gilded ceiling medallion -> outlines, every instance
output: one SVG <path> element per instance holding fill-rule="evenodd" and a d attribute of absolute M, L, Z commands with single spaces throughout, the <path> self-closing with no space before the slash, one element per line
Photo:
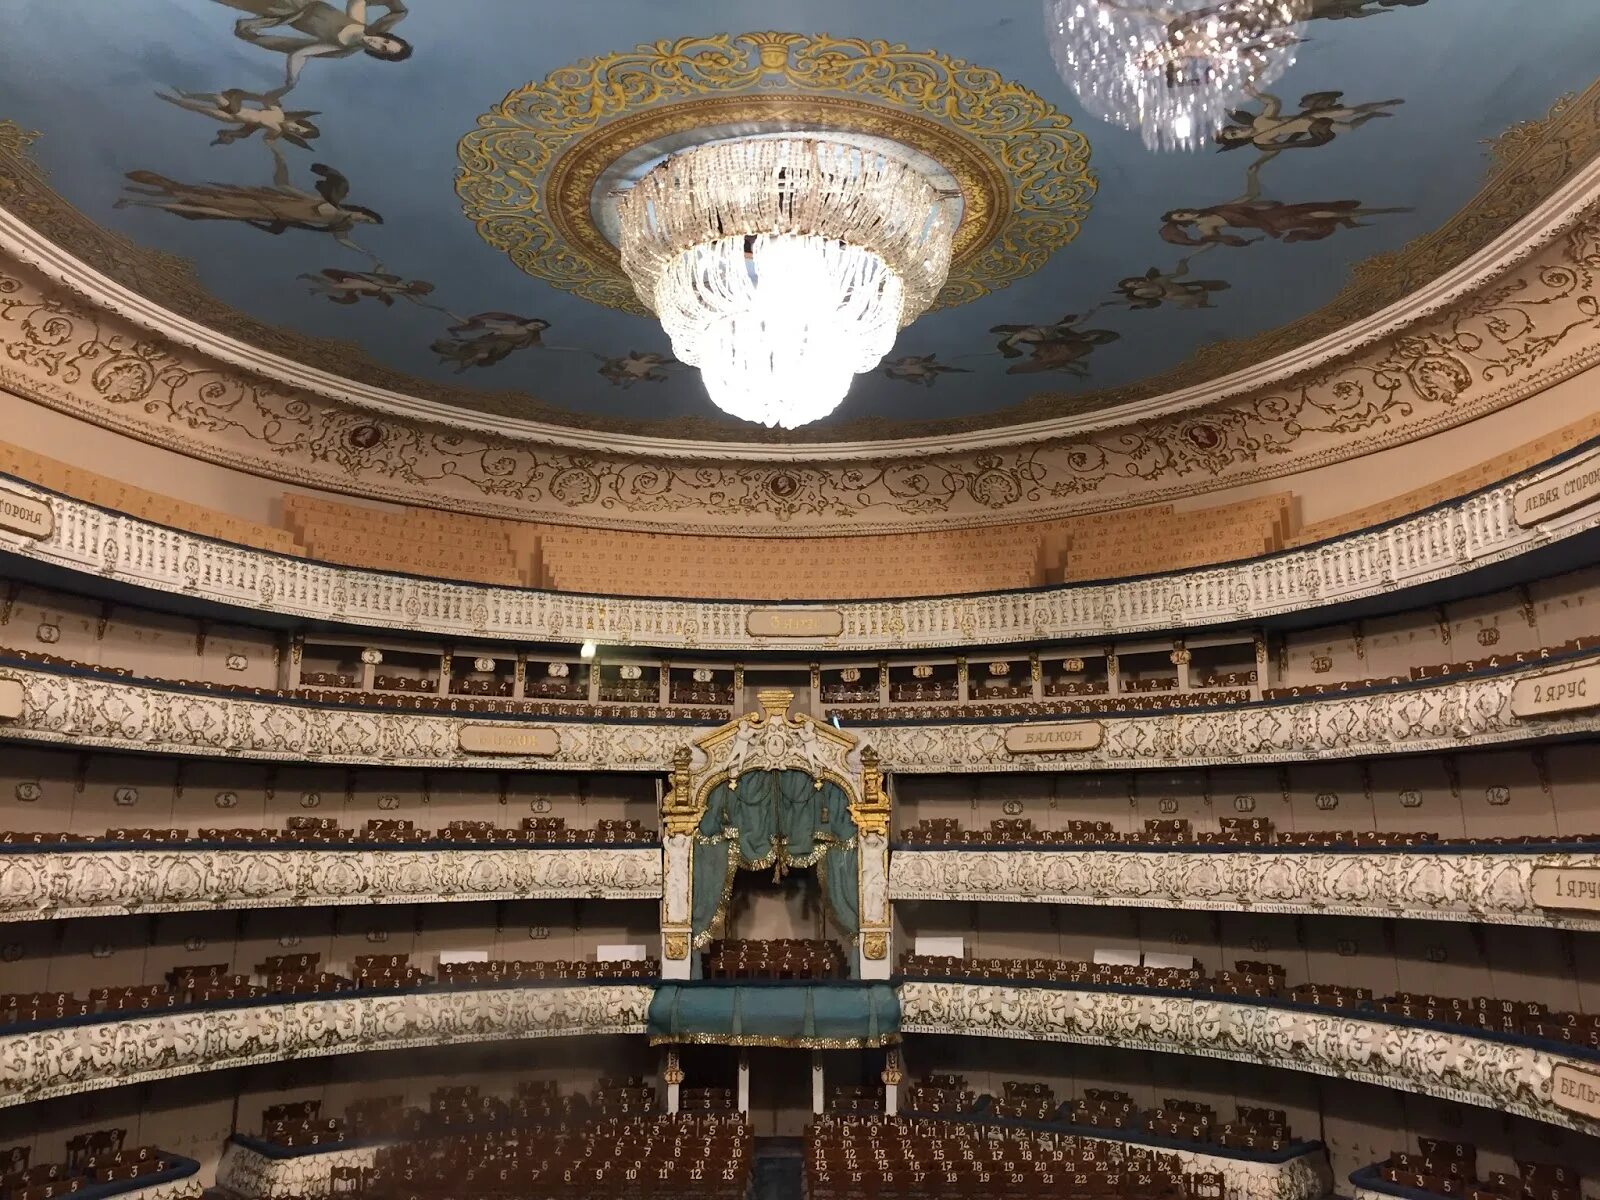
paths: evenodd
<path fill-rule="evenodd" d="M 669 152 L 686 133 L 704 129 L 820 130 L 889 139 L 934 161 L 960 188 L 963 209 L 950 277 L 935 307 L 966 303 L 1035 271 L 1076 236 L 1095 190 L 1087 141 L 1066 116 L 1034 93 L 992 71 L 941 54 L 884 42 L 767 32 L 663 41 L 577 63 L 513 92 L 460 140 L 457 192 L 481 237 L 529 274 L 608 307 L 643 313 L 610 240 L 595 219 L 595 190 L 620 159 Z"/>

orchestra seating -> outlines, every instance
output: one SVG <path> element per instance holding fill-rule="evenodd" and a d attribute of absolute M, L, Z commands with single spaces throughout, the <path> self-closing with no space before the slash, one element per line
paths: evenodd
<path fill-rule="evenodd" d="M 174 1157 L 152 1146 L 126 1147 L 126 1129 L 116 1128 L 82 1133 L 67 1139 L 65 1160 L 34 1163 L 29 1146 L 0 1147 L 0 1196 L 8 1200 L 53 1200 L 93 1187 L 99 1195 L 141 1188 L 149 1177 L 168 1170 L 175 1165 Z"/>
<path fill-rule="evenodd" d="M 640 1115 L 609 1116 L 576 1126 L 533 1126 L 520 1129 L 465 1133 L 408 1142 L 378 1150 L 375 1166 L 348 1180 L 347 1192 L 377 1200 L 470 1196 L 519 1200 L 642 1195 L 740 1200 L 747 1193 L 754 1141 L 749 1125 L 737 1114 Z"/>
<path fill-rule="evenodd" d="M 793 980 L 842 978 L 848 973 L 843 949 L 831 941 L 784 938 L 768 940 L 724 940 L 713 942 L 704 953 L 704 977 L 726 979 L 759 978 Z"/>
<path fill-rule="evenodd" d="M 1492 1171 L 1480 1179 L 1477 1175 L 1477 1149 L 1473 1144 L 1419 1137 L 1419 1152 L 1394 1151 L 1374 1169 L 1381 1180 L 1414 1191 L 1463 1200 L 1580 1200 L 1582 1177 L 1576 1169 L 1565 1165 L 1518 1160 L 1516 1173 Z"/>
<path fill-rule="evenodd" d="M 601 1120 L 623 1121 L 651 1115 L 660 1107 L 655 1089 L 636 1078 L 604 1079 L 588 1093 L 561 1094 L 555 1080 L 519 1081 L 510 1099 L 482 1094 L 476 1085 L 439 1086 L 432 1091 L 426 1108 L 407 1106 L 398 1094 L 352 1100 L 342 1116 L 324 1116 L 320 1100 L 313 1099 L 269 1106 L 263 1110 L 261 1135 L 254 1139 L 281 1150 L 334 1149 L 346 1142 L 382 1139 L 416 1141 L 476 1131 L 501 1133 L 546 1126 L 565 1128 Z M 732 1111 L 730 1091 L 727 1105 L 719 1108 L 701 1103 L 701 1112 Z M 727 1089 L 698 1089 L 708 1095 Z"/>
<path fill-rule="evenodd" d="M 4 442 L 0 442 L 0 471 L 82 501 L 160 525 L 165 525 L 217 540 L 290 555 L 303 555 L 306 551 L 289 530 L 244 519 L 112 479 Z"/>
<path fill-rule="evenodd" d="M 956 1196 L 1093 1200 L 1220 1200 L 1225 1180 L 1217 1173 L 1184 1173 L 1176 1155 L 1148 1147 L 1059 1133 L 939 1119 L 823 1116 L 807 1128 L 805 1166 L 807 1193 L 811 1200 L 875 1200 L 880 1196 L 943 1198 Z"/>
<path fill-rule="evenodd" d="M 1081 1098 L 1061 1104 L 1047 1083 L 1002 1080 L 1002 1096 L 975 1097 L 961 1076 L 930 1075 L 907 1090 L 907 1113 L 926 1116 L 982 1113 L 986 1118 L 1060 1124 L 1153 1135 L 1179 1141 L 1217 1144 L 1226 1148 L 1260 1152 L 1279 1152 L 1296 1140 L 1288 1129 L 1286 1111 L 1241 1105 L 1233 1121 L 1220 1121 L 1214 1107 L 1193 1101 L 1166 1098 L 1158 1108 L 1140 1110 L 1128 1092 L 1088 1087 Z"/>

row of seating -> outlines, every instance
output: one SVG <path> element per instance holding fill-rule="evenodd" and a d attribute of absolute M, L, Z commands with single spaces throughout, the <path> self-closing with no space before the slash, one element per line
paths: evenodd
<path fill-rule="evenodd" d="M 985 1113 L 993 1117 L 1151 1134 L 1181 1141 L 1218 1144 L 1226 1148 L 1262 1152 L 1278 1152 L 1294 1141 L 1283 1110 L 1240 1105 L 1233 1121 L 1220 1121 L 1214 1107 L 1193 1101 L 1166 1098 L 1158 1108 L 1142 1110 L 1126 1092 L 1088 1087 L 1080 1098 L 1062 1103 L 1049 1085 L 1037 1082 L 1002 1081 L 1002 1095 L 977 1097 L 962 1076 L 932 1075 L 912 1086 L 908 1093 L 908 1108 L 915 1113 L 951 1115 Z"/>
<path fill-rule="evenodd" d="M 81 1133 L 67 1140 L 65 1159 L 34 1164 L 29 1146 L 0 1147 L 0 1200 L 55 1200 L 92 1186 L 119 1192 L 144 1186 L 141 1182 L 174 1166 L 174 1157 L 150 1145 L 126 1147 L 126 1129 L 116 1128 Z"/>
<path fill-rule="evenodd" d="M 568 1128 L 535 1127 L 418 1140 L 379 1149 L 372 1169 L 347 1168 L 334 1183 L 341 1193 L 376 1200 L 417 1200 L 468 1195 L 495 1200 L 588 1200 L 595 1197 L 683 1197 L 742 1200 L 748 1190 L 753 1153 L 753 1133 L 741 1115 L 721 1113 L 679 1113 L 603 1120 Z"/>
<path fill-rule="evenodd" d="M 382 1139 L 414 1141 L 475 1131 L 490 1132 L 539 1127 L 565 1128 L 603 1120 L 628 1120 L 655 1112 L 659 1106 L 656 1090 L 637 1077 L 620 1079 L 604 1078 L 588 1093 L 561 1094 L 555 1080 L 518 1081 L 510 1098 L 482 1094 L 476 1085 L 451 1085 L 434 1088 L 426 1107 L 407 1106 L 399 1094 L 360 1098 L 347 1105 L 343 1116 L 323 1115 L 321 1100 L 310 1099 L 269 1106 L 263 1110 L 260 1140 L 281 1149 L 334 1148 L 345 1142 Z"/>
<path fill-rule="evenodd" d="M 337 818 L 288 817 L 282 830 L 265 827 L 199 827 L 194 835 L 187 828 L 109 827 L 103 837 L 62 831 L 0 831 L 0 845 L 44 845 L 98 843 L 142 844 L 147 843 L 176 846 L 227 843 L 317 848 L 372 844 L 401 846 L 428 843 L 495 846 L 566 845 L 649 846 L 657 844 L 659 835 L 637 819 L 599 818 L 593 828 L 567 827 L 563 817 L 524 818 L 519 829 L 497 827 L 493 821 L 453 820 L 437 831 L 416 828 L 414 821 L 402 819 L 369 819 L 361 830 L 339 826 Z"/>
<path fill-rule="evenodd" d="M 1379 1176 L 1391 1184 L 1456 1200 L 1581 1200 L 1582 1175 L 1574 1168 L 1563 1164 L 1516 1160 L 1516 1173 L 1493 1171 L 1478 1179 L 1476 1147 L 1471 1144 L 1437 1139 L 1419 1138 L 1419 1152 L 1393 1151 L 1376 1168 Z"/>
<path fill-rule="evenodd" d="M 706 978 L 759 978 L 792 980 L 841 978 L 848 973 L 847 959 L 842 948 L 832 941 L 784 938 L 765 940 L 726 939 L 712 942 L 703 955 L 703 973 Z"/>
<path fill-rule="evenodd" d="M 252 974 L 230 971 L 225 963 L 174 968 L 163 983 L 96 987 L 85 997 L 62 991 L 0 993 L 0 1027 L 21 1022 L 58 1021 L 98 1014 L 156 1011 L 244 999 L 281 999 L 362 990 L 534 983 L 544 981 L 649 981 L 659 978 L 659 961 L 652 959 L 607 961 L 561 960 L 535 962 L 509 961 L 439 964 L 437 978 L 408 963 L 405 956 L 375 955 L 353 957 L 348 975 L 321 968 L 320 953 L 269 956 Z"/>
<path fill-rule="evenodd" d="M 983 982 L 997 981 L 1198 992 L 1222 997 L 1273 1000 L 1433 1022 L 1472 1030 L 1539 1038 L 1600 1049 L 1600 1015 L 1554 1010 L 1541 1003 L 1487 997 L 1449 998 L 1405 992 L 1375 998 L 1370 989 L 1330 983 L 1287 984 L 1287 970 L 1283 965 L 1247 960 L 1236 961 L 1234 969 L 1205 974 L 1197 965 L 1189 968 L 1093 963 L 1079 960 L 1033 959 L 975 959 L 905 953 L 900 962 L 901 976 Z"/>
<path fill-rule="evenodd" d="M 867 713 L 858 708 L 849 710 L 824 709 L 825 719 L 880 722 L 948 720 L 961 721 L 977 718 L 1014 717 L 1018 718 L 1133 715 L 1144 713 L 1190 710 L 1244 704 L 1256 699 L 1249 689 L 1227 689 L 1211 691 L 1161 692 L 1136 695 L 1106 695 L 1102 698 L 1068 698 L 1048 697 L 1042 700 L 987 701 L 975 699 L 962 703 L 942 703 L 925 700 L 902 704 L 879 705 Z M 954 700 L 953 690 L 943 700 Z"/>
<path fill-rule="evenodd" d="M 899 830 L 899 843 L 911 847 L 1076 847 L 1142 845 L 1167 848 L 1189 846 L 1226 846 L 1242 848 L 1303 847 L 1354 850 L 1381 848 L 1473 845 L 1506 846 L 1548 843 L 1551 837 L 1538 835 L 1497 836 L 1488 838 L 1444 837 L 1428 831 L 1323 830 L 1309 831 L 1278 831 L 1270 818 L 1221 817 L 1216 831 L 1195 832 L 1189 819 L 1146 819 L 1142 830 L 1118 830 L 1113 822 L 1101 820 L 1069 820 L 1064 829 L 1037 829 L 1031 818 L 994 818 L 987 830 L 964 830 L 958 818 L 920 818 L 915 825 Z M 1600 844 L 1600 834 L 1563 834 L 1559 841 L 1574 844 Z"/>
<path fill-rule="evenodd" d="M 1225 1180 L 1218 1172 L 1185 1172 L 1177 1156 L 1140 1145 L 1053 1132 L 929 1118 L 823 1115 L 806 1129 L 805 1180 L 810 1200 L 869 1200 L 889 1196 L 934 1200 L 954 1196 L 1002 1197 L 1006 1200 L 1042 1197 L 1082 1200 L 1124 1197 L 1133 1200 L 1222 1200 Z"/>
<path fill-rule="evenodd" d="M 1531 650 L 1461 661 L 1411 667 L 1405 675 L 1393 675 L 1327 683 L 1306 684 L 1264 688 L 1262 694 L 1264 700 L 1283 700 L 1338 694 L 1370 688 L 1402 686 L 1412 682 L 1436 680 L 1480 672 L 1535 664 L 1565 655 L 1579 653 L 1600 647 L 1600 636 L 1584 635 L 1568 639 L 1558 645 Z"/>

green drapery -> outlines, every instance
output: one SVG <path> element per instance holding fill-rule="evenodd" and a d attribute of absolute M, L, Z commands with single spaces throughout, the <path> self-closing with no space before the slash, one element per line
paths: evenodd
<path fill-rule="evenodd" d="M 736 870 L 772 867 L 780 863 L 787 868 L 817 867 L 830 918 L 852 940 L 859 934 L 858 851 L 855 829 L 844 791 L 835 783 L 824 780 L 819 788 L 808 772 L 796 770 L 754 772 L 739 777 L 736 787 L 724 782 L 712 788 L 696 839 L 692 879 L 691 926 L 696 946 L 709 942 L 711 927 L 724 910 Z"/>
<path fill-rule="evenodd" d="M 708 983 L 663 983 L 656 990 L 648 1011 L 647 1026 L 652 1043 L 690 1043 L 830 1049 L 880 1046 L 900 1041 L 900 1009 L 897 994 L 888 983 L 842 984 L 728 985 Z"/>

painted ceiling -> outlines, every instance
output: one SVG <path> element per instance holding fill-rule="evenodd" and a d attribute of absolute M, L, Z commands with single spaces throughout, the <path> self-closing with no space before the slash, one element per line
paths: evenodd
<path fill-rule="evenodd" d="M 1497 236 L 1600 147 L 1593 105 L 1563 102 L 1593 85 L 1600 27 L 1590 0 L 1315 0 L 1294 67 L 1236 112 L 1224 141 L 1195 154 L 1149 152 L 1138 136 L 1086 115 L 1052 61 L 1039 0 L 680 0 L 407 0 L 0 0 L 0 204 L 92 266 L 186 317 L 322 370 L 484 413 L 677 438 L 824 441 L 963 431 L 1104 408 L 1217 377 L 1317 338 L 1399 299 Z M 949 287 L 829 420 L 782 436 L 717 414 L 615 267 L 608 196 L 672 150 L 708 135 L 818 127 L 899 143 L 960 187 L 963 218 Z"/>

